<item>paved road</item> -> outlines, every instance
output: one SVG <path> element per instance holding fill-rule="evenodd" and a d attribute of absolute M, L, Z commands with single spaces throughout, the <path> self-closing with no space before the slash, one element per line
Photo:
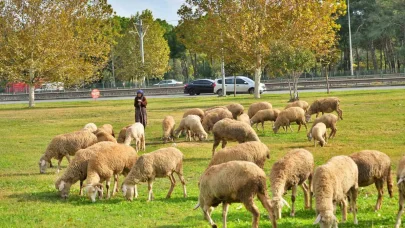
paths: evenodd
<path fill-rule="evenodd" d="M 382 86 L 380 87 L 372 87 L 350 88 L 339 88 L 331 89 L 331 91 L 345 91 L 368 90 L 384 90 L 405 89 L 405 86 Z M 174 95 L 156 95 L 146 96 L 149 98 L 182 98 L 180 97 L 189 98 L 205 97 L 212 96 L 217 96 L 212 94 L 204 94 L 197 96 L 190 96 L 187 94 L 176 94 Z M 91 98 L 86 98 L 82 99 L 66 99 L 44 100 L 38 100 L 34 102 L 38 103 L 61 102 L 87 101 L 94 100 Z M 104 98 L 99 98 L 98 101 L 113 100 L 132 100 L 134 97 L 108 97 Z M 265 94 L 285 94 L 290 92 L 287 89 L 282 91 L 266 91 Z M 9 101 L 5 102 L 0 102 L 0 104 L 19 104 L 26 103 L 29 101 Z M 315 92 L 321 92 L 326 90 L 324 89 L 312 89 L 310 90 L 301 90 L 300 93 Z"/>

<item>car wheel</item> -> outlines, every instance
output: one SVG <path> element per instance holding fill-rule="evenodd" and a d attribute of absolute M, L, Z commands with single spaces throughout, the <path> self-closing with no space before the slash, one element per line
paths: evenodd
<path fill-rule="evenodd" d="M 196 93 L 196 95 L 200 95 L 200 93 Z"/>
<path fill-rule="evenodd" d="M 222 96 L 220 95 L 224 95 L 222 93 L 222 89 L 218 89 L 217 91 L 217 95 Z"/>
<path fill-rule="evenodd" d="M 254 88 L 250 88 L 248 91 L 249 94 L 254 94 Z"/>
<path fill-rule="evenodd" d="M 190 89 L 189 94 L 189 95 L 193 96 L 191 95 L 195 95 L 195 93 L 194 89 Z"/>

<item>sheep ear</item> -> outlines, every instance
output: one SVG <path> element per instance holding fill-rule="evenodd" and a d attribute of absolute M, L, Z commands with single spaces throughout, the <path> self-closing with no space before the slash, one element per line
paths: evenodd
<path fill-rule="evenodd" d="M 45 160 L 41 160 L 41 166 L 45 166 L 46 162 Z"/>
<path fill-rule="evenodd" d="M 316 219 L 313 224 L 314 224 L 314 225 L 319 223 L 321 219 L 321 215 L 319 213 Z"/>
<path fill-rule="evenodd" d="M 287 201 L 283 198 L 281 198 L 281 200 L 284 207 L 284 205 L 287 206 L 289 209 L 290 207 Z"/>
<path fill-rule="evenodd" d="M 58 188 L 60 192 L 61 191 L 63 190 L 65 186 L 65 182 L 63 181 L 62 180 Z"/>

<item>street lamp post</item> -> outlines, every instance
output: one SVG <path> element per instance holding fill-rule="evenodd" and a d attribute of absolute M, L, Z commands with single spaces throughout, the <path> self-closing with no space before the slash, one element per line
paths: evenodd
<path fill-rule="evenodd" d="M 354 75 L 353 66 L 353 62 L 352 45 L 351 28 L 351 22 L 350 17 L 351 13 L 350 12 L 350 0 L 347 0 L 347 7 L 348 21 L 349 37 L 349 43 L 350 55 L 349 59 L 350 57 L 350 71 L 352 77 Z"/>

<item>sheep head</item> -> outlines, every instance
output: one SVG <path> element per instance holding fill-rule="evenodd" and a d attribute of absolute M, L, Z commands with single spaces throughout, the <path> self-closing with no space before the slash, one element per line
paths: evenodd
<path fill-rule="evenodd" d="M 39 164 L 40 173 L 42 174 L 46 173 L 47 165 L 46 166 L 47 162 L 45 161 L 46 160 L 42 158 L 40 159 L 38 164 Z"/>
<path fill-rule="evenodd" d="M 95 184 L 90 184 L 85 187 L 85 191 L 87 192 L 87 196 L 90 198 L 93 203 L 96 201 L 96 197 L 98 193 L 99 197 L 100 198 L 101 198 L 103 194 L 103 186 L 99 183 Z"/>
<path fill-rule="evenodd" d="M 284 198 L 280 197 L 274 197 L 271 202 L 272 207 L 273 209 L 273 213 L 275 217 L 276 220 L 281 219 L 282 215 L 282 207 L 284 206 L 288 206 L 286 207 L 290 208 L 289 204 L 287 202 Z"/>
<path fill-rule="evenodd" d="M 62 180 L 63 181 L 58 180 L 55 184 L 55 188 L 59 191 L 60 195 L 62 198 L 63 199 L 67 199 L 69 195 L 71 184 L 71 183 L 66 182 Z"/>
<path fill-rule="evenodd" d="M 276 135 L 279 129 L 279 126 L 274 125 L 273 127 L 273 131 Z"/>
<path fill-rule="evenodd" d="M 137 197 L 137 193 L 135 189 L 136 187 L 135 185 L 123 184 L 122 187 L 123 196 L 129 201 L 133 201 L 134 196 L 134 194 L 136 199 Z"/>
<path fill-rule="evenodd" d="M 305 115 L 305 119 L 307 123 L 311 120 L 311 113 L 309 109 Z"/>
<path fill-rule="evenodd" d="M 338 226 L 338 221 L 336 217 L 333 213 L 332 211 L 327 211 L 321 214 L 318 214 L 318 215 L 314 223 L 315 224 L 319 224 L 321 228 L 337 228 Z"/>
<path fill-rule="evenodd" d="M 307 135 L 308 141 L 311 141 L 312 139 L 312 133 L 310 132 L 309 131 Z"/>

